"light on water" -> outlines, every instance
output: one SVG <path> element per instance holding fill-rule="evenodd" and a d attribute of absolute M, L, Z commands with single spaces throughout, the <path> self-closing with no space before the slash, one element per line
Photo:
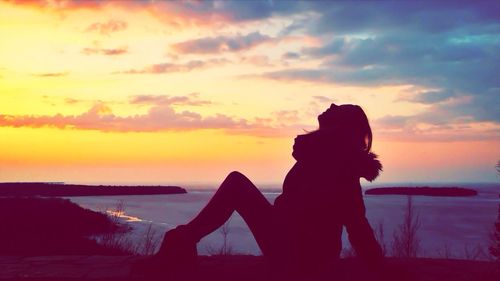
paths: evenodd
<path fill-rule="evenodd" d="M 127 222 L 142 222 L 143 220 L 137 217 L 131 216 L 124 213 L 126 212 L 122 211 L 108 210 L 106 212 L 108 215 L 120 218 L 126 221 Z"/>

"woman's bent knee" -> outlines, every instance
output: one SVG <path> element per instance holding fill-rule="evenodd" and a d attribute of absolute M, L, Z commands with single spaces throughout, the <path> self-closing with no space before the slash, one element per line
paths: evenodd
<path fill-rule="evenodd" d="M 245 175 L 238 171 L 231 171 L 226 178 L 226 180 L 237 181 L 249 181 L 247 177 Z"/>
<path fill-rule="evenodd" d="M 224 187 L 233 190 L 246 190 L 249 188 L 253 187 L 255 188 L 253 184 L 246 176 L 241 173 L 237 171 L 232 171 L 234 172 L 229 173 L 224 182 L 222 186 L 226 186 Z"/>

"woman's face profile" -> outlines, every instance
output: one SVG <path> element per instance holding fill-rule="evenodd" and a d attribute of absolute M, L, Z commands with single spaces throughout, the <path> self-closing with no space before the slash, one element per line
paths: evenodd
<path fill-rule="evenodd" d="M 319 128 L 321 129 L 325 129 L 326 127 L 330 127 L 336 123 L 335 120 L 335 113 L 338 109 L 339 106 L 338 106 L 333 103 L 332 103 L 330 107 L 319 115 L 318 116 Z"/>

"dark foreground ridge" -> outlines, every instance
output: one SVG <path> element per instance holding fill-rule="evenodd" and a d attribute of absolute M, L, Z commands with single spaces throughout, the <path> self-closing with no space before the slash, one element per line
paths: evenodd
<path fill-rule="evenodd" d="M 119 222 L 106 214 L 85 209 L 67 199 L 59 198 L 42 198 L 30 196 L 31 197 L 0 197 L 0 217 L 2 218 L 0 236 L 0 256 L 11 255 L 45 256 L 52 255 L 110 255 L 127 254 L 116 247 L 110 247 L 98 243 L 93 237 L 101 235 L 111 235 L 117 233 L 124 233 L 130 230 L 128 226 Z"/>
<path fill-rule="evenodd" d="M 170 278 L 146 278 L 142 276 L 135 276 L 131 274 L 131 264 L 142 257 L 132 256 L 42 256 L 38 257 L 0 256 L 0 280 L 70 280 L 74 281 L 95 280 L 175 280 Z M 391 266 L 406 272 L 411 281 L 471 281 L 476 280 L 487 281 L 500 280 L 500 267 L 494 262 L 434 259 L 400 259 L 390 258 L 386 262 Z M 217 281 L 233 280 L 244 281 L 265 280 L 280 281 L 285 279 L 268 278 L 266 265 L 262 257 L 252 256 L 216 256 L 208 257 L 202 256 L 197 270 L 191 272 L 176 280 Z M 373 279 L 357 259 L 341 259 L 336 270 L 321 276 L 309 276 L 299 280 L 306 280 L 310 281 L 321 280 L 352 281 Z"/>
<path fill-rule="evenodd" d="M 102 185 L 95 186 L 91 185 L 84 185 L 57 183 L 42 183 L 0 183 L 0 196 L 64 196 L 68 197 L 75 196 L 102 196 L 125 195 L 145 195 L 168 194 L 178 194 L 187 193 L 186 189 L 176 186 L 124 186 Z"/>
<path fill-rule="evenodd" d="M 365 191 L 365 195 L 410 195 L 433 196 L 447 196 L 452 197 L 471 196 L 475 196 L 478 194 L 476 190 L 464 188 L 456 187 L 429 187 L 426 186 L 422 187 L 385 187 L 369 189 Z"/>

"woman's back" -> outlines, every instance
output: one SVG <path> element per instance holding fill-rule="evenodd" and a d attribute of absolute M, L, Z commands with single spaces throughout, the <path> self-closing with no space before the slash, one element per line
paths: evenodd
<path fill-rule="evenodd" d="M 297 161 L 285 178 L 283 185 L 283 194 L 278 197 L 275 202 L 275 208 L 284 230 L 285 254 L 297 264 L 315 266 L 338 258 L 342 248 L 341 241 L 342 229 L 344 225 L 355 225 L 356 220 L 364 219 L 365 209 L 363 203 L 359 178 L 366 174 L 377 175 L 382 166 L 374 154 L 346 147 L 338 146 L 334 149 L 321 153 L 321 147 L 317 142 L 307 143 L 314 152 L 304 153 L 300 151 L 294 151 Z M 297 145 L 294 150 L 304 149 Z"/>

